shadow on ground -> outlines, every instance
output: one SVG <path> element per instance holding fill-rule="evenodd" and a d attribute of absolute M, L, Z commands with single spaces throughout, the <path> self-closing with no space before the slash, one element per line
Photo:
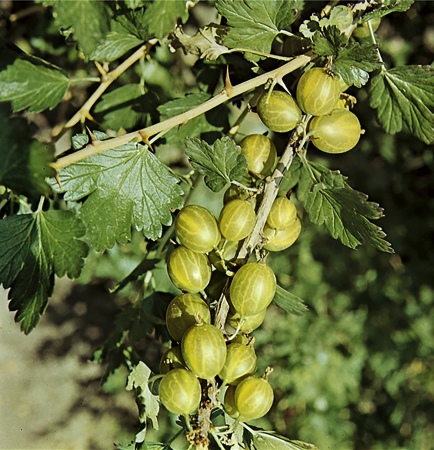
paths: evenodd
<path fill-rule="evenodd" d="M 137 411 L 133 395 L 124 390 L 122 377 L 107 389 L 103 390 L 101 384 L 104 368 L 90 361 L 94 351 L 111 333 L 117 308 L 107 290 L 102 284 L 80 286 L 65 280 L 60 280 L 46 312 L 37 328 L 25 337 L 13 319 L 13 314 L 7 311 L 7 292 L 0 290 L 0 413 L 0 449 L 56 449 L 93 450 L 114 448 L 113 442 L 127 441 L 136 431 Z"/>

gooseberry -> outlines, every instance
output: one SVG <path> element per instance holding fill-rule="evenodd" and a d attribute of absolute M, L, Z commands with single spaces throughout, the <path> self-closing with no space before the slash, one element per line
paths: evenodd
<path fill-rule="evenodd" d="M 206 253 L 212 250 L 217 245 L 220 240 L 220 233 L 216 219 L 206 208 L 199 205 L 188 205 L 180 210 L 175 221 L 175 232 L 179 242 L 190 250 L 201 253 Z"/>
<path fill-rule="evenodd" d="M 246 345 L 239 343 L 230 343 L 227 347 L 227 353 L 224 365 L 218 375 L 222 379 L 225 384 L 238 384 L 244 376 L 253 374 L 256 370 L 256 363 L 257 361 L 256 354 L 252 345 Z"/>
<path fill-rule="evenodd" d="M 301 230 L 301 221 L 297 216 L 296 218 L 292 225 L 291 225 L 286 228 L 279 230 L 270 227 L 266 224 L 263 230 L 263 235 L 266 241 L 263 247 L 266 250 L 276 252 L 281 251 L 290 247 L 297 239 L 300 234 Z"/>
<path fill-rule="evenodd" d="M 221 233 L 228 241 L 238 241 L 243 239 L 251 233 L 255 225 L 256 220 L 256 216 L 254 208 L 248 201 L 236 199 L 226 204 L 221 211 L 219 218 L 219 225 Z"/>
<path fill-rule="evenodd" d="M 187 330 L 184 335 L 181 342 L 182 355 L 187 366 L 194 374 L 203 379 L 212 379 L 222 370 L 226 357 L 226 344 L 222 332 L 216 327 L 209 324 L 202 323 L 194 325 Z"/>
<path fill-rule="evenodd" d="M 207 304 L 201 297 L 196 294 L 186 293 L 173 298 L 169 304 L 166 313 L 166 325 L 171 336 L 174 340 L 179 342 L 187 329 L 198 322 L 211 323 L 211 315 Z"/>
<path fill-rule="evenodd" d="M 161 380 L 159 387 L 159 395 L 161 403 L 171 412 L 174 414 L 183 415 L 188 415 L 193 413 L 198 409 L 201 398 L 201 389 L 200 382 L 192 372 L 182 368 L 176 368 L 166 373 Z"/>
<path fill-rule="evenodd" d="M 249 171 L 266 176 L 271 174 L 277 163 L 277 153 L 275 145 L 271 139 L 261 134 L 252 134 L 243 138 L 239 145 L 240 145 L 242 154 L 246 157 Z"/>
<path fill-rule="evenodd" d="M 264 124 L 271 130 L 277 132 L 287 132 L 295 128 L 301 119 L 302 115 L 301 110 L 292 96 L 286 92 L 273 90 L 274 91 L 264 93 L 260 98 L 257 105 L 257 113 Z"/>
<path fill-rule="evenodd" d="M 204 254 L 195 252 L 181 245 L 173 250 L 169 257 L 167 265 L 168 274 L 173 284 L 181 290 L 192 293 L 197 293 L 203 291 L 210 281 L 211 275 L 211 266 L 207 256 Z"/>
<path fill-rule="evenodd" d="M 330 113 L 338 102 L 341 91 L 340 77 L 337 75 L 330 75 L 324 68 L 313 68 L 308 70 L 301 76 L 297 85 L 296 94 L 297 101 L 300 107 L 304 112 L 315 116 L 319 116 Z"/>
<path fill-rule="evenodd" d="M 274 201 L 272 205 L 269 213 L 267 217 L 267 224 L 272 228 L 278 230 L 286 228 L 294 222 L 297 217 L 297 209 L 295 205 L 292 201 L 285 197 L 277 197 Z"/>
<path fill-rule="evenodd" d="M 232 307 L 229 311 L 227 316 L 226 323 L 235 330 L 238 330 L 239 332 L 248 334 L 255 330 L 262 324 L 264 320 L 266 315 L 267 309 L 264 309 L 255 314 L 242 316 Z"/>
<path fill-rule="evenodd" d="M 327 153 L 343 153 L 348 151 L 355 147 L 359 140 L 361 133 L 361 128 L 360 123 L 356 115 L 347 109 L 341 108 L 333 110 L 330 114 L 317 117 L 313 117 L 309 124 L 309 131 L 312 136 L 312 143 L 320 150 Z"/>
<path fill-rule="evenodd" d="M 236 387 L 234 394 L 234 405 L 239 414 L 238 420 L 243 421 L 248 421 L 257 419 L 264 416 L 270 409 L 273 403 L 274 395 L 272 387 L 265 379 L 252 375 L 242 380 Z"/>
<path fill-rule="evenodd" d="M 234 308 L 242 317 L 256 314 L 265 309 L 270 304 L 274 297 L 276 289 L 276 278 L 271 268 L 263 263 L 247 263 L 240 268 L 235 274 L 230 286 L 230 296 L 231 302 Z"/>
<path fill-rule="evenodd" d="M 166 350 L 163 354 L 160 360 L 159 368 L 159 372 L 162 374 L 168 373 L 167 372 L 176 368 L 185 368 L 185 363 L 182 356 L 181 348 L 178 344 Z"/>

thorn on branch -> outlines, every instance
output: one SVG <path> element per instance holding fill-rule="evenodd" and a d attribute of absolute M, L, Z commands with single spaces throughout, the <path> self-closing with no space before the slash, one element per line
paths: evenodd
<path fill-rule="evenodd" d="M 140 132 L 138 132 L 142 140 L 148 147 L 153 153 L 154 151 L 154 150 L 151 143 L 149 139 L 149 136 L 141 130 L 138 131 Z"/>
<path fill-rule="evenodd" d="M 230 80 L 229 70 L 229 66 L 228 65 L 226 69 L 225 84 L 225 88 L 224 88 L 226 92 L 229 97 L 232 95 L 233 90 L 233 86 Z"/>

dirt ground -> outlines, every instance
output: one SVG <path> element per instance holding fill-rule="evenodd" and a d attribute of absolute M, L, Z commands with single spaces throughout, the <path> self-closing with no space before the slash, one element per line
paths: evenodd
<path fill-rule="evenodd" d="M 7 293 L 0 288 L 0 449 L 18 450 L 25 449 L 61 450 L 66 449 L 83 450 L 114 449 L 114 442 L 126 442 L 134 431 L 137 410 L 132 394 L 123 390 L 123 386 L 114 386 L 112 392 L 102 392 L 101 387 L 102 367 L 89 361 L 94 350 L 109 335 L 114 310 L 105 292 L 97 286 L 83 288 L 68 281 L 61 280 L 39 325 L 27 336 L 20 331 L 19 325 L 14 322 L 14 314 L 7 310 Z"/>

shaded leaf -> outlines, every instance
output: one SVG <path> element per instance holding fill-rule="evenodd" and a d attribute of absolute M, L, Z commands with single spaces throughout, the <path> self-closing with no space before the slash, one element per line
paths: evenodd
<path fill-rule="evenodd" d="M 377 110 L 378 120 L 387 133 L 393 134 L 400 132 L 405 124 L 413 134 L 429 145 L 434 142 L 434 115 L 433 111 L 434 101 L 434 68 L 429 66 L 405 66 L 388 70 L 384 70 L 372 79 L 369 91 L 370 105 Z"/>
<path fill-rule="evenodd" d="M 57 67 L 46 62 L 38 58 L 31 57 L 23 53 L 13 52 L 9 52 L 7 56 L 14 59 L 8 65 L 4 65 L 4 69 L 0 72 L 0 101 L 10 101 L 14 112 L 20 111 L 27 108 L 31 112 L 37 113 L 48 109 L 52 109 L 60 103 L 69 87 L 70 83 L 70 79 L 66 73 Z M 1 48 L 2 51 L 6 52 L 6 48 Z"/>
<path fill-rule="evenodd" d="M 60 277 L 66 275 L 71 278 L 75 278 L 79 276 L 83 263 L 88 251 L 88 246 L 79 239 L 84 235 L 84 228 L 82 224 L 72 212 L 50 210 L 45 212 L 39 211 L 33 214 L 27 214 L 8 217 L 0 221 L 0 281 L 6 289 L 10 288 L 8 295 L 10 301 L 9 306 L 10 311 L 17 311 L 15 318 L 16 322 L 21 322 L 21 328 L 27 334 L 36 326 L 48 303 L 48 297 L 52 294 L 55 274 Z"/>
<path fill-rule="evenodd" d="M 83 52 L 86 57 L 89 57 L 109 31 L 110 27 L 109 23 L 110 15 L 108 6 L 105 2 L 89 0 L 56 0 L 52 2 L 55 20 L 55 24 L 60 28 L 65 30 L 64 34 L 73 36 L 74 40 L 78 43 L 78 48 Z"/>
<path fill-rule="evenodd" d="M 155 241 L 162 233 L 162 225 L 170 225 L 172 221 L 171 208 L 178 209 L 182 204 L 182 191 L 178 184 L 178 178 L 168 170 L 146 146 L 130 143 L 90 157 L 62 169 L 58 174 L 61 188 L 52 180 L 52 188 L 60 192 L 65 192 L 65 200 L 77 201 L 86 197 L 80 209 L 79 214 L 87 229 L 87 235 L 92 241 L 96 250 L 100 251 L 112 247 L 115 242 L 126 243 L 131 239 L 131 225 L 135 226 L 137 230 L 143 230 L 144 236 Z M 107 137 L 101 133 L 94 132 L 97 137 Z"/>
<path fill-rule="evenodd" d="M 101 99 L 95 106 L 94 111 L 99 121 L 104 127 L 116 130 L 122 128 L 127 130 L 133 128 L 140 122 L 145 121 L 154 105 L 153 98 L 146 94 L 143 87 L 140 84 L 130 83 L 111 91 L 103 95 Z"/>
<path fill-rule="evenodd" d="M 156 0 L 147 7 L 143 21 L 144 25 L 147 27 L 149 35 L 160 39 L 169 35 L 175 28 L 179 18 L 184 23 L 189 17 L 187 4 L 190 3 L 185 0 Z"/>
<path fill-rule="evenodd" d="M 50 192 L 50 187 L 46 181 L 47 177 L 54 176 L 54 171 L 50 165 L 54 158 L 53 152 L 46 146 L 31 138 L 31 131 L 26 121 L 21 119 L 11 119 L 7 113 L 5 108 L 0 108 L 0 128 L 2 131 L 0 135 L 0 147 L 2 156 L 0 159 L 0 184 L 5 186 L 15 191 L 16 193 L 23 194 L 29 197 L 37 197 L 40 195 L 48 195 Z"/>
<path fill-rule="evenodd" d="M 273 41 L 280 32 L 289 28 L 295 19 L 297 12 L 297 4 L 286 0 L 277 0 L 273 1 L 263 0 L 242 0 L 238 1 L 224 0 L 217 0 L 216 7 L 219 13 L 226 18 L 228 27 L 225 35 L 222 37 L 224 45 L 230 48 L 240 48 L 254 50 L 259 52 L 270 53 Z M 257 61 L 262 58 L 257 55 L 249 54 L 249 58 L 253 61 Z"/>
<path fill-rule="evenodd" d="M 280 286 L 278 284 L 276 291 L 274 299 L 274 303 L 285 311 L 296 315 L 300 315 L 307 311 L 308 309 L 303 300 L 294 294 L 290 293 Z"/>
<path fill-rule="evenodd" d="M 144 43 L 142 40 L 131 34 L 121 33 L 112 31 L 105 36 L 98 44 L 89 56 L 90 61 L 91 60 L 110 62 L 114 61 L 122 56 L 131 49 Z"/>
<path fill-rule="evenodd" d="M 202 134 L 216 131 L 221 132 L 227 124 L 228 113 L 226 105 L 221 105 L 208 112 L 189 120 L 180 127 L 172 130 L 165 136 L 168 141 L 177 140 L 183 143 L 187 137 L 201 137 Z M 198 93 L 194 94 L 189 94 L 184 97 L 168 101 L 157 108 L 161 115 L 161 120 L 165 120 L 190 110 L 208 100 L 211 96 L 205 93 Z"/>
<path fill-rule="evenodd" d="M 346 178 L 337 171 L 333 171 L 319 164 L 309 163 L 311 169 L 317 181 L 313 181 L 307 170 L 302 174 L 298 190 L 298 196 L 313 223 L 317 225 L 324 224 L 333 238 L 338 239 L 345 245 L 353 249 L 362 244 L 367 243 L 384 252 L 394 253 L 389 243 L 384 240 L 385 234 L 380 227 L 373 224 L 370 220 L 375 220 L 383 217 L 383 211 L 378 204 L 368 201 L 366 195 L 354 190 L 345 182 Z"/>
<path fill-rule="evenodd" d="M 227 184 L 235 180 L 241 180 L 243 176 L 247 173 L 247 162 L 238 145 L 231 139 L 227 136 L 215 141 L 212 146 L 196 138 L 187 138 L 185 142 L 186 146 L 185 153 L 189 157 L 191 165 L 200 173 L 205 177 L 204 181 L 209 188 L 215 192 L 220 191 Z"/>

